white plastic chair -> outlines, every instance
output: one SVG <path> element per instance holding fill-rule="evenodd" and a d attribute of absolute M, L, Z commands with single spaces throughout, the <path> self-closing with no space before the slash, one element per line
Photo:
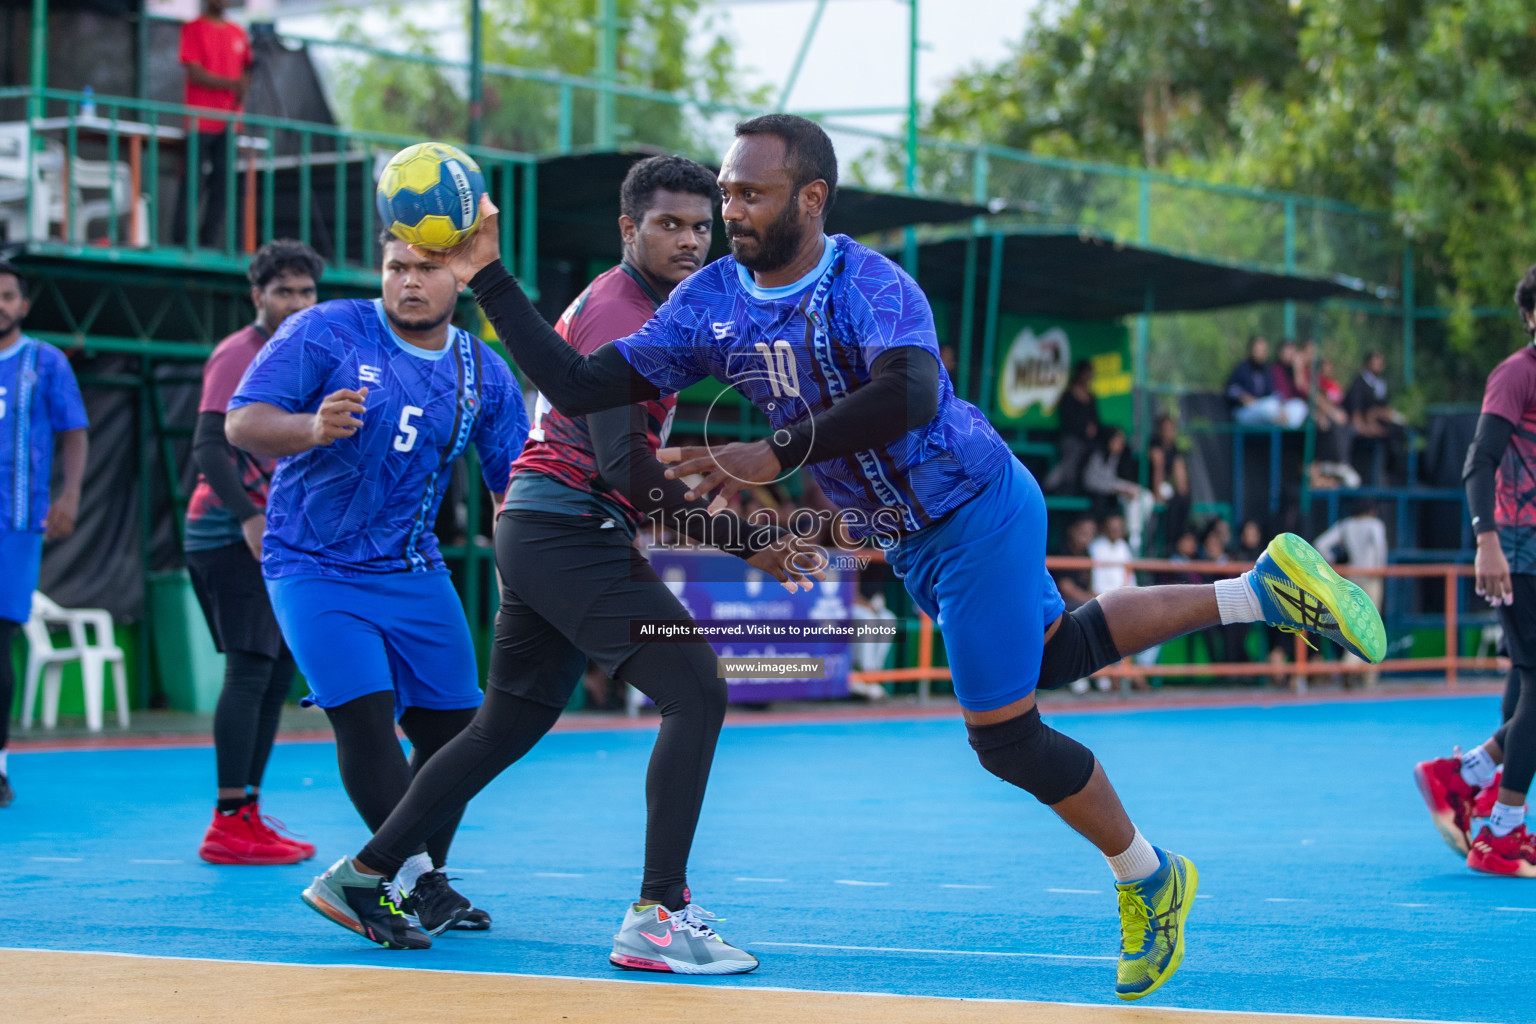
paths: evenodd
<path fill-rule="evenodd" d="M 64 663 L 80 661 L 88 730 L 99 731 L 103 728 L 105 668 L 111 665 L 118 724 L 127 729 L 129 718 L 124 652 L 115 644 L 111 614 L 104 609 L 63 609 L 40 592 L 34 591 L 30 618 L 23 628 L 29 644 L 22 712 L 22 727 L 30 729 L 40 681 L 43 689 L 43 728 L 54 729 L 57 723 Z M 67 647 L 54 647 L 50 627 L 67 627 L 70 642 Z"/>

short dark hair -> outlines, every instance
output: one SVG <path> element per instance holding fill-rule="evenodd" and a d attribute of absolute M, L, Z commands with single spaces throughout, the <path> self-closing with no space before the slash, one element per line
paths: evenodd
<path fill-rule="evenodd" d="M 318 284 L 324 269 L 323 259 L 308 245 L 293 239 L 278 239 L 261 246 L 253 256 L 247 272 L 250 283 L 256 288 L 263 289 L 274 279 L 287 272 L 294 272 L 308 276 Z"/>
<path fill-rule="evenodd" d="M 1536 318 L 1536 265 L 1532 265 L 1527 271 L 1515 290 L 1515 302 L 1520 310 Z M 1523 326 L 1536 338 L 1536 328 L 1523 322 Z"/>
<path fill-rule="evenodd" d="M 720 193 L 715 174 L 696 162 L 681 156 L 659 155 L 640 160 L 631 166 L 622 183 L 620 195 L 621 213 L 640 223 L 649 208 L 655 193 L 659 190 L 702 196 L 711 200 L 712 208 L 719 201 Z"/>
<path fill-rule="evenodd" d="M 18 267 L 7 259 L 0 257 L 0 276 L 11 276 L 15 278 L 23 299 L 29 298 L 27 281 Z"/>
<path fill-rule="evenodd" d="M 831 140 L 820 126 L 809 119 L 792 114 L 774 113 L 759 116 L 737 124 L 734 131 L 736 138 L 752 135 L 773 134 L 784 142 L 786 159 L 792 170 L 796 190 L 818 179 L 826 181 L 829 191 L 823 213 L 830 211 L 836 198 L 838 174 L 837 158 Z"/>

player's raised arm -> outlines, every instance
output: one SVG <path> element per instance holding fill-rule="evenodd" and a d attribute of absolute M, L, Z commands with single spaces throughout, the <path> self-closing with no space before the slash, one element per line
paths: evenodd
<path fill-rule="evenodd" d="M 586 357 L 573 350 L 541 316 L 501 261 L 499 245 L 499 212 L 487 194 L 481 196 L 482 225 L 470 238 L 450 251 L 431 251 L 412 246 L 415 251 L 448 267 L 460 282 L 467 285 L 516 363 L 558 411 L 574 416 L 659 398 L 660 390 L 629 364 L 616 347 L 608 344 Z"/>

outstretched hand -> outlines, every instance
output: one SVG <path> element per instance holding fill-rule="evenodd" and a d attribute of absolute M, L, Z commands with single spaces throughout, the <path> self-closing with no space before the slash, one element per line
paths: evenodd
<path fill-rule="evenodd" d="M 437 262 L 449 269 L 462 289 L 485 267 L 500 260 L 499 235 L 499 211 L 486 192 L 481 194 L 479 208 L 481 220 L 475 232 L 457 246 L 446 250 L 434 250 L 411 244 L 409 249 L 419 257 Z"/>
<path fill-rule="evenodd" d="M 684 495 L 690 501 L 713 492 L 718 492 L 707 509 L 712 515 L 724 510 L 731 496 L 750 487 L 771 483 L 781 475 L 782 467 L 777 455 L 765 440 L 747 443 L 733 443 L 709 447 L 664 448 L 657 451 L 659 462 L 671 464 L 664 474 L 668 479 L 680 479 L 693 473 L 705 473 L 704 479 Z"/>

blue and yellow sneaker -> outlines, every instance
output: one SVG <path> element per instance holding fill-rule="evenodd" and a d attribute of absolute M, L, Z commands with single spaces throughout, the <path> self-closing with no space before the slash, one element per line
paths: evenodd
<path fill-rule="evenodd" d="M 1193 863 L 1185 857 L 1159 849 L 1158 854 L 1162 866 L 1147 879 L 1117 885 L 1122 933 L 1122 950 L 1118 961 L 1116 995 L 1126 1001 L 1142 998 L 1159 988 L 1181 965 L 1185 947 L 1184 924 L 1195 898 L 1198 886 L 1198 873 Z"/>
<path fill-rule="evenodd" d="M 1326 637 L 1373 665 L 1382 661 L 1386 652 L 1386 636 L 1381 617 L 1370 597 L 1358 586 L 1338 575 L 1315 548 L 1297 535 L 1286 533 L 1273 538 L 1248 577 L 1258 596 L 1266 623 L 1287 632 L 1309 631 Z"/>

